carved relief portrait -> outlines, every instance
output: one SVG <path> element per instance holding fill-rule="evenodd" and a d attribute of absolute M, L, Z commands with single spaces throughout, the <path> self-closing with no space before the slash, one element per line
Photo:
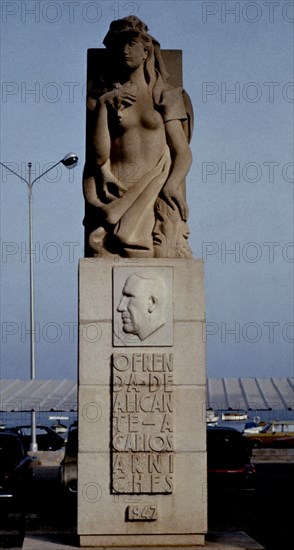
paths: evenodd
<path fill-rule="evenodd" d="M 114 268 L 114 299 L 113 312 L 114 326 L 113 330 L 114 338 L 113 346 L 152 346 L 156 345 L 169 346 L 173 344 L 172 301 L 172 268 L 130 268 Z"/>

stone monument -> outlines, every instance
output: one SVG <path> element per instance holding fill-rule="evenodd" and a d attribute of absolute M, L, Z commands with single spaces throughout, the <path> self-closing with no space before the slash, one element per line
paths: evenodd
<path fill-rule="evenodd" d="M 203 546 L 207 528 L 206 511 L 206 474 L 205 357 L 202 337 L 205 311 L 202 261 L 194 260 L 188 242 L 189 233 L 185 186 L 192 159 L 189 145 L 193 128 L 193 112 L 189 97 L 182 85 L 181 51 L 161 50 L 159 42 L 150 35 L 146 24 L 134 16 L 112 22 L 103 42 L 105 49 L 89 50 L 88 61 L 86 161 L 83 178 L 85 205 L 85 258 L 79 262 L 79 314 L 80 332 L 79 367 L 78 532 L 81 546 L 128 548 L 142 546 L 149 548 L 178 546 L 190 548 Z"/>

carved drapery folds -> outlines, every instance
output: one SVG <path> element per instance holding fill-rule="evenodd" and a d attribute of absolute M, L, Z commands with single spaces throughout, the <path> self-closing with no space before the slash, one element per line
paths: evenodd
<path fill-rule="evenodd" d="M 114 254 L 124 257 L 153 258 L 192 257 L 188 241 L 188 210 L 186 202 L 185 182 L 192 160 L 189 144 L 192 132 L 193 116 L 190 98 L 181 86 L 170 85 L 159 43 L 148 32 L 147 26 L 134 15 L 120 20 L 113 21 L 104 40 L 105 50 L 93 50 L 88 62 L 87 135 L 86 144 L 86 159 L 83 178 L 83 186 L 85 201 L 85 257 L 110 256 Z"/>

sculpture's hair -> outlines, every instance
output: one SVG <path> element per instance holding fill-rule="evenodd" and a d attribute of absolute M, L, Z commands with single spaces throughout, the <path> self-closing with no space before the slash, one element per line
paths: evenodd
<path fill-rule="evenodd" d="M 135 277 L 139 279 L 143 282 L 149 284 L 150 290 L 154 295 L 158 295 L 159 299 L 161 300 L 165 298 L 166 292 L 166 285 L 165 285 L 163 280 L 162 279 L 159 275 L 155 275 L 147 272 L 143 274 L 144 273 L 140 273 L 136 272 L 137 273 L 133 273 L 130 277 Z"/>
<path fill-rule="evenodd" d="M 161 55 L 159 42 L 149 34 L 147 25 L 136 16 L 129 16 L 122 19 L 116 20 L 111 23 L 109 30 L 104 39 L 103 43 L 110 52 L 127 37 L 133 37 L 139 39 L 148 53 L 148 56 L 144 65 L 144 72 L 146 81 L 151 94 L 158 80 L 159 74 L 164 83 L 168 78 L 168 74 L 165 68 Z"/>

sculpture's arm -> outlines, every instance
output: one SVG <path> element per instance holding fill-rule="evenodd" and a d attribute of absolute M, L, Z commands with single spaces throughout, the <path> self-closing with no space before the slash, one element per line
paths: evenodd
<path fill-rule="evenodd" d="M 188 210 L 184 195 L 180 190 L 180 187 L 184 180 L 190 168 L 192 161 L 192 154 L 182 127 L 181 120 L 170 120 L 165 123 L 167 140 L 168 145 L 170 149 L 172 162 L 169 176 L 162 190 L 162 193 L 170 206 L 174 209 L 178 207 L 183 220 L 186 221 L 188 216 Z"/>
<path fill-rule="evenodd" d="M 95 178 L 93 175 L 93 170 L 92 173 L 89 169 L 87 163 L 84 169 L 83 180 L 83 192 L 85 200 L 90 204 L 96 207 L 101 208 L 104 206 L 102 202 L 99 199 L 97 195 L 96 185 Z"/>
<path fill-rule="evenodd" d="M 86 163 L 83 176 L 83 188 L 84 196 L 87 202 L 101 209 L 107 219 L 108 209 L 110 207 L 100 200 L 97 196 L 95 173 L 98 170 L 105 195 L 108 200 L 118 203 L 120 199 L 116 199 L 104 186 L 108 181 L 117 182 L 117 180 L 110 170 L 110 165 L 109 161 L 111 148 L 111 137 L 108 125 L 108 108 L 111 107 L 117 109 L 118 105 L 122 109 L 132 104 L 136 99 L 136 95 L 125 86 L 120 86 L 100 96 L 91 110 L 94 110 L 94 124 L 92 137 L 93 155 L 93 160 Z"/>
<path fill-rule="evenodd" d="M 96 161 L 97 165 L 100 166 L 104 165 L 110 157 L 111 143 L 111 138 L 108 125 L 108 106 L 115 108 L 116 110 L 125 108 L 133 103 L 136 99 L 136 95 L 129 90 L 127 86 L 121 86 L 106 93 L 99 97 L 95 111 L 96 121 L 93 134 L 93 143 L 95 151 Z"/>
<path fill-rule="evenodd" d="M 95 160 L 98 166 L 102 166 L 108 159 L 110 155 L 111 141 L 108 125 L 108 118 L 107 105 L 103 95 L 98 99 L 94 115 L 96 118 L 93 135 L 93 142 L 95 154 Z"/>

